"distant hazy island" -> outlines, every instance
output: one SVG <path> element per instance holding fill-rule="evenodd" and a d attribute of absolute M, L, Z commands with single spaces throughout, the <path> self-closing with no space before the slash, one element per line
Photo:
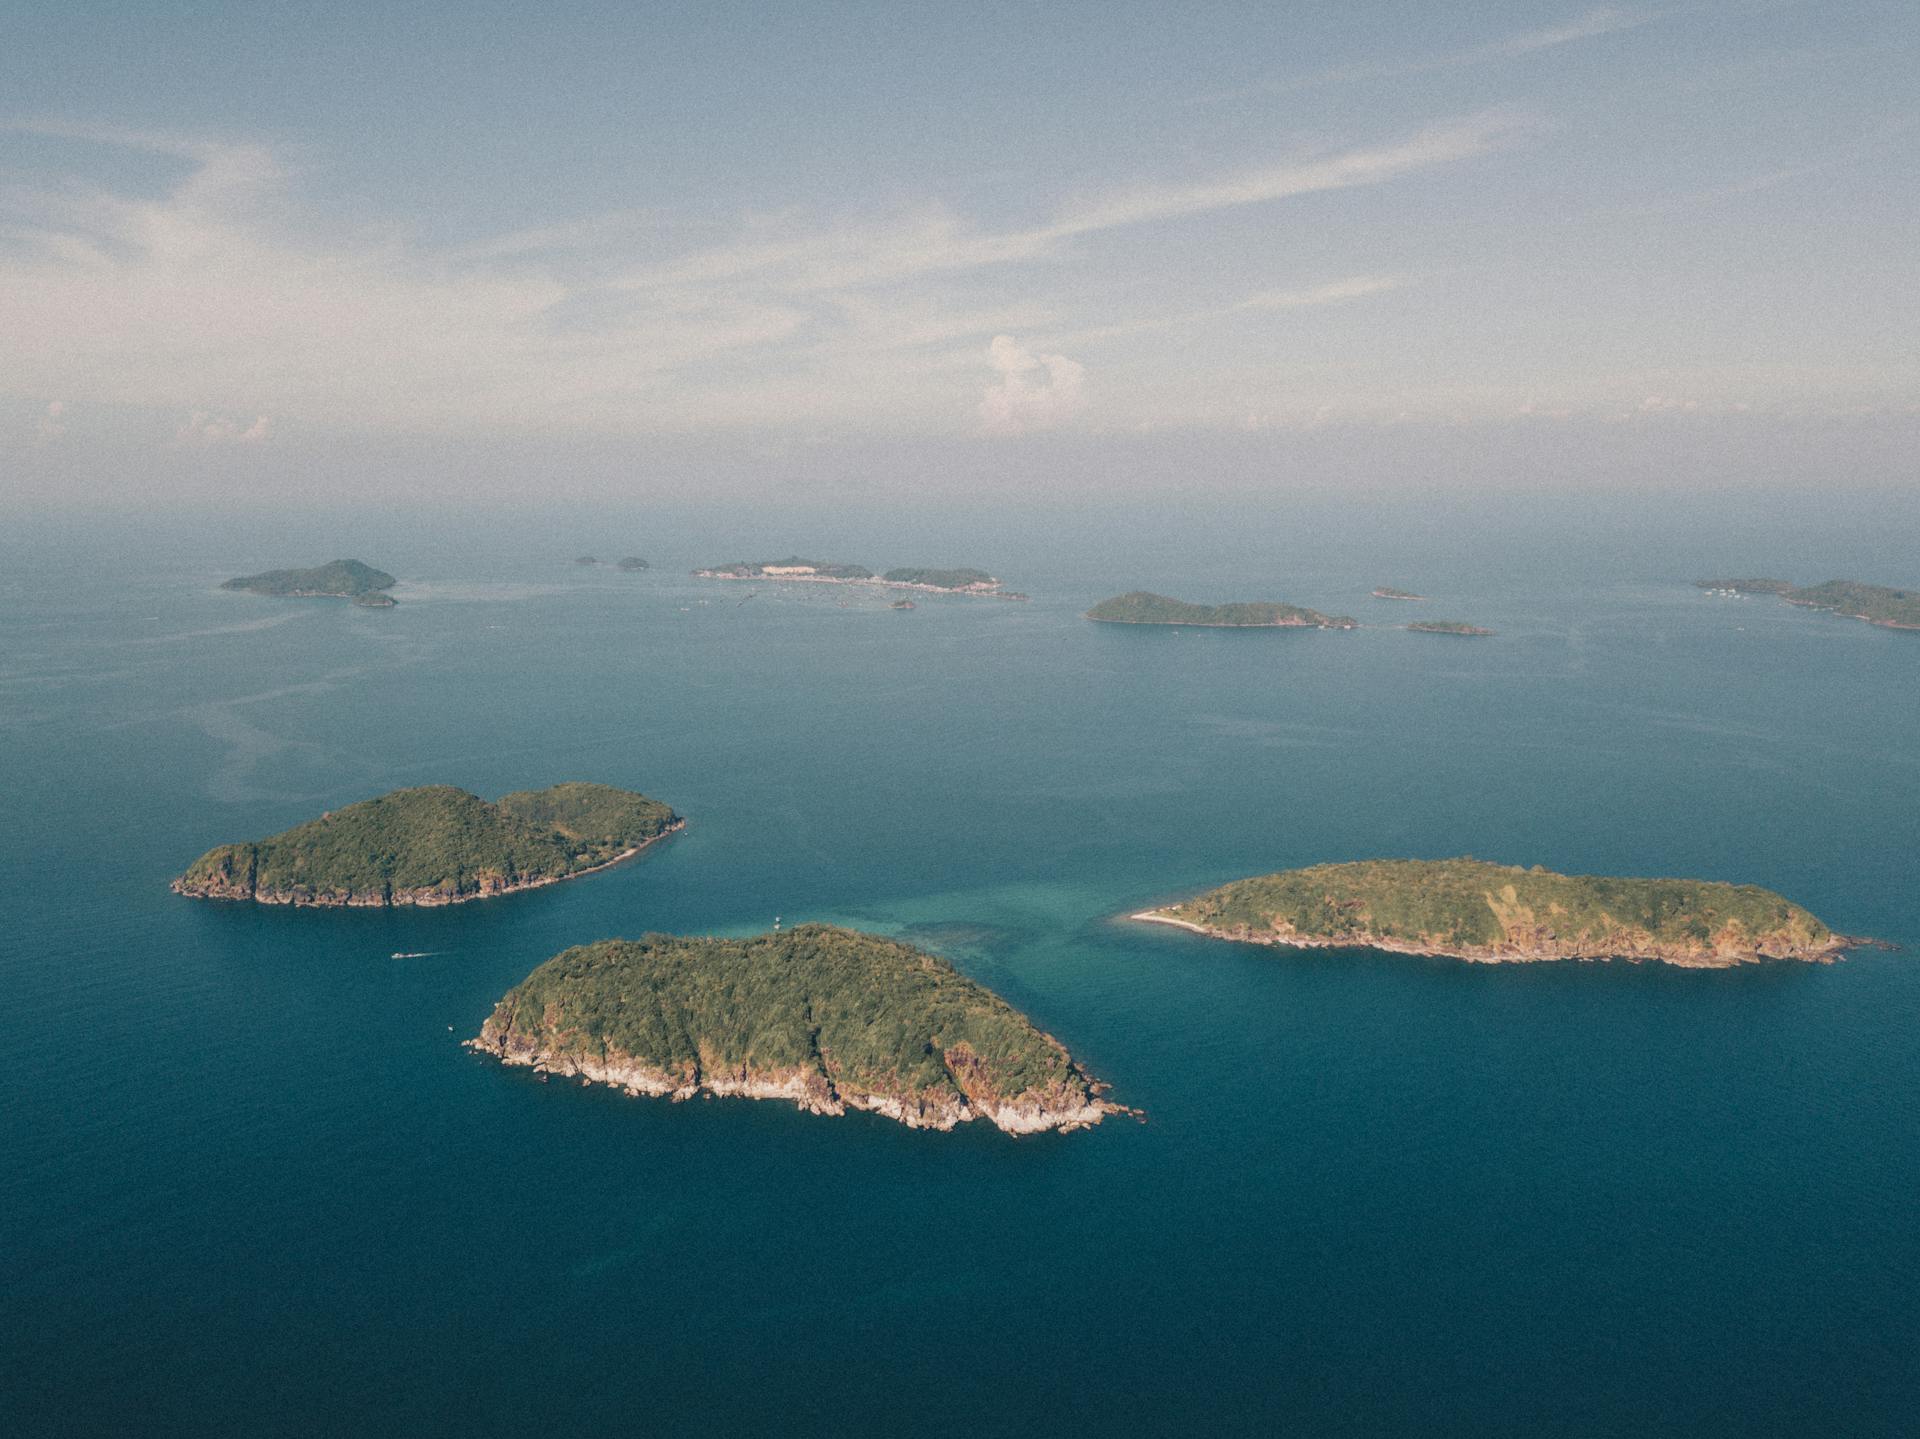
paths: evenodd
<path fill-rule="evenodd" d="M 346 598 L 368 607 L 392 607 L 396 602 L 383 592 L 397 583 L 395 577 L 354 559 L 339 559 L 311 569 L 282 569 L 228 580 L 221 585 L 221 589 L 273 596 Z"/>
<path fill-rule="evenodd" d="M 450 785 L 403 789 L 347 806 L 264 840 L 221 845 L 207 852 L 171 885 L 176 892 L 190 897 L 311 906 L 445 905 L 536 887 L 599 869 L 629 857 L 683 824 L 671 807 L 638 794 L 596 784 L 576 782 L 509 794 L 493 804 Z"/>
<path fill-rule="evenodd" d="M 1414 632 L 1466 636 L 1492 636 L 1497 632 L 1492 629 L 1473 625 L 1465 622 L 1452 620 L 1424 620 L 1410 623 L 1403 628 Z"/>
<path fill-rule="evenodd" d="M 1104 623 L 1193 626 L 1200 627 L 1310 627 L 1328 629 L 1357 629 L 1358 621 L 1350 617 L 1324 614 L 1318 611 L 1278 602 L 1240 602 L 1215 605 L 1194 604 L 1149 592 L 1136 591 L 1104 600 L 1085 613 L 1087 619 Z"/>
<path fill-rule="evenodd" d="M 1237 881 L 1176 905 L 1135 914 L 1134 919 L 1177 925 L 1223 939 L 1300 947 L 1358 947 L 1486 962 L 1612 958 L 1661 961 L 1686 967 L 1722 967 L 1765 959 L 1829 962 L 1855 941 L 1835 933 L 1806 910 L 1763 888 L 1702 881 L 1571 876 L 1462 858 L 1443 861 L 1375 861 L 1323 865 Z"/>
<path fill-rule="evenodd" d="M 881 937 L 810 923 L 746 939 L 692 938 L 655 934 L 570 948 L 544 964 L 502 998 L 470 1047 L 513 1064 L 678 1100 L 702 1094 L 788 1100 L 817 1115 L 872 1110 L 911 1126 L 945 1130 L 980 1117 L 1010 1133 L 1084 1128 L 1118 1112 L 1060 1044 L 995 995 L 932 955 Z"/>
<path fill-rule="evenodd" d="M 1371 591 L 1372 597 L 1381 599 L 1403 601 L 1419 601 L 1428 598 L 1422 595 L 1390 587 L 1379 587 Z"/>
<path fill-rule="evenodd" d="M 1719 594 L 1772 595 L 1791 603 L 1890 628 L 1920 629 L 1920 592 L 1865 584 L 1848 580 L 1834 580 L 1810 587 L 1796 587 L 1789 581 L 1759 578 L 1696 580 L 1697 587 Z"/>
<path fill-rule="evenodd" d="M 879 574 L 858 564 L 816 561 L 794 555 L 780 560 L 740 561 L 693 570 L 694 577 L 709 579 L 796 581 L 873 585 L 881 587 L 1021 600 L 1028 597 L 1003 588 L 999 579 L 984 570 L 968 567 L 900 567 Z"/>
<path fill-rule="evenodd" d="M 644 570 L 650 568 L 648 561 L 638 556 L 626 556 L 617 561 L 617 569 L 629 572 Z"/>

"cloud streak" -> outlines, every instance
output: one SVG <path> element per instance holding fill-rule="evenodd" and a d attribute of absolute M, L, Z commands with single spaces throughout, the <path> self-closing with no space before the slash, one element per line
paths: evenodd
<path fill-rule="evenodd" d="M 954 429 L 968 413 L 999 434 L 1056 424 L 1090 409 L 1081 362 L 1007 338 L 1058 330 L 1064 308 L 1051 291 L 1100 272 L 1095 237 L 1337 190 L 1380 185 L 1496 153 L 1536 133 L 1528 117 L 1492 111 L 1416 129 L 1384 143 L 1326 148 L 1196 179 L 1112 188 L 1058 206 L 1036 223 L 989 230 L 935 202 L 849 223 L 791 214 L 748 222 L 729 240 L 642 262 L 636 248 L 686 240 L 690 227 L 640 210 L 439 250 L 390 238 L 319 243 L 302 223 L 291 176 L 271 148 L 91 126 L 8 127 L 160 157 L 183 172 L 167 189 L 133 194 L 73 180 L 0 189 L 0 370 L 32 393 L 191 417 L 173 431 L 181 445 L 259 445 L 282 418 L 301 427 L 473 433 L 585 429 L 621 433 L 794 423 Z M 1400 281 L 1362 277 L 1315 290 L 1273 290 L 1228 308 L 1280 310 L 1373 294 Z M 986 345 L 998 378 L 983 394 L 977 366 Z M 1124 282 L 1110 288 L 1127 310 L 1144 298 Z M 1125 321 L 1082 329 L 1088 338 L 1126 333 Z"/>
<path fill-rule="evenodd" d="M 1655 12 L 1604 5 L 1561 24 L 1515 33 L 1480 45 L 1449 52 L 1402 60 L 1338 67 L 1302 76 L 1279 78 L 1201 97 L 1196 103 L 1212 103 L 1262 94 L 1277 95 L 1294 94 L 1333 86 L 1445 72 L 1528 56 L 1574 43 L 1645 26 L 1662 17 Z"/>

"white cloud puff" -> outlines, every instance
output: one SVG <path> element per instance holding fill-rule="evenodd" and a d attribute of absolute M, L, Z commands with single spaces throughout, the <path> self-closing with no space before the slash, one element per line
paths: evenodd
<path fill-rule="evenodd" d="M 258 444 L 270 438 L 271 420 L 266 415 L 257 416 L 248 426 L 225 416 L 217 416 L 203 410 L 195 410 L 176 432 L 176 439 L 182 444 L 201 448 L 229 444 Z"/>
<path fill-rule="evenodd" d="M 58 441 L 68 432 L 65 417 L 65 405 L 63 401 L 56 400 L 49 403 L 37 426 L 36 436 L 40 443 L 49 444 Z"/>
<path fill-rule="evenodd" d="M 1000 379 L 985 390 L 978 411 L 983 426 L 990 434 L 1015 434 L 1052 427 L 1079 411 L 1084 402 L 1084 366 L 1062 355 L 1035 352 L 1004 333 L 993 338 L 986 358 Z"/>

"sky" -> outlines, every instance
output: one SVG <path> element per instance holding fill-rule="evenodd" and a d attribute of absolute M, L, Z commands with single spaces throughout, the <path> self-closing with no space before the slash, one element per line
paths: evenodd
<path fill-rule="evenodd" d="M 1201 467 L 1228 487 L 1331 474 L 1337 483 L 1540 481 L 1737 484 L 1742 474 L 1801 482 L 1842 454 L 1841 482 L 1910 483 L 1920 423 L 1920 12 L 1911 0 L 1652 4 L 812 4 L 290 5 L 14 1 L 0 10 L 0 493 L 41 503 L 153 503 L 217 493 L 514 493 L 532 482 L 602 494 L 651 485 L 879 486 L 1164 485 Z"/>

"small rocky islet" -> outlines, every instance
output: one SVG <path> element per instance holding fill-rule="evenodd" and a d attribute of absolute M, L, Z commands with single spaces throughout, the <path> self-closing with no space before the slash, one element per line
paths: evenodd
<path fill-rule="evenodd" d="M 994 994 L 931 953 L 882 937 L 819 923 L 742 939 L 656 935 L 577 946 L 545 962 L 502 998 L 468 1047 L 511 1064 L 679 1101 L 701 1095 L 783 1100 L 820 1115 L 872 1111 L 916 1128 L 947 1130 L 977 1119 L 1014 1134 L 1087 1128 L 1126 1110 L 1102 1097 L 1106 1087 L 1089 1077 L 1059 1043 Z"/>
<path fill-rule="evenodd" d="M 574 781 L 541 790 L 514 792 L 492 803 L 454 786 L 437 785 L 403 789 L 350 805 L 265 839 L 222 844 L 206 852 L 171 884 L 184 897 L 319 907 L 437 906 L 465 902 L 558 882 L 627 859 L 684 823 L 670 806 L 634 792 Z"/>
<path fill-rule="evenodd" d="M 1176 904 L 1135 913 L 1136 920 L 1175 925 L 1219 939 L 1295 947 L 1362 948 L 1490 963 L 1583 959 L 1651 960 L 1690 968 L 1719 968 L 1766 960 L 1829 962 L 1863 941 L 1840 935 L 1799 905 L 1758 886 L 1691 880 L 1578 876 L 1462 858 L 1450 860 L 1381 860 L 1319 865 L 1236 881 Z"/>

